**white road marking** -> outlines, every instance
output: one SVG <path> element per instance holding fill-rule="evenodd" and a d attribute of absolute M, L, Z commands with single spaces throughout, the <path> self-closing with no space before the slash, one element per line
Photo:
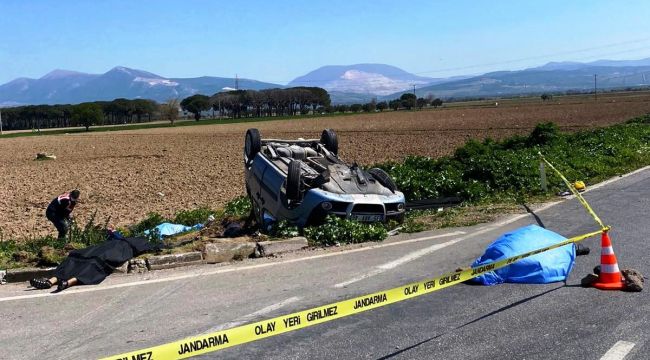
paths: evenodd
<path fill-rule="evenodd" d="M 292 297 L 278 303 L 268 306 L 250 314 L 244 316 L 234 321 L 215 326 L 205 331 L 203 334 L 207 334 L 234 327 L 241 325 L 248 322 L 253 319 L 259 316 L 265 315 L 272 312 L 282 308 L 287 305 L 301 300 L 301 297 Z"/>
<path fill-rule="evenodd" d="M 607 351 L 600 360 L 623 360 L 626 356 L 632 349 L 635 345 L 635 343 L 624 341 L 618 341 L 614 346 Z"/>
<path fill-rule="evenodd" d="M 365 273 L 343 282 L 335 284 L 333 288 L 341 288 L 351 284 L 371 277 L 377 275 L 424 256 L 430 253 L 483 233 L 490 231 L 518 220 L 524 217 L 528 216 L 528 214 L 521 214 L 492 225 L 486 226 L 468 235 L 440 244 L 435 244 L 426 248 L 415 251 L 393 261 L 377 266 L 373 269 Z"/>
<path fill-rule="evenodd" d="M 443 243 L 433 245 L 429 247 L 412 252 L 402 257 L 388 263 L 377 266 L 375 269 L 346 281 L 334 285 L 335 288 L 341 288 L 373 276 L 377 275 L 411 261 L 443 248 L 461 241 L 460 238 Z"/>

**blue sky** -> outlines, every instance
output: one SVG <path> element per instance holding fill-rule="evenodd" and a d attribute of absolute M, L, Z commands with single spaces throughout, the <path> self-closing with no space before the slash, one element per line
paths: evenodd
<path fill-rule="evenodd" d="M 509 69 L 518 69 L 560 60 L 633 59 L 650 57 L 650 1 L 425 1 L 413 0 L 406 2 L 377 0 L 369 1 L 340 0 L 280 1 L 196 1 L 192 0 L 122 1 L 1 0 L 0 5 L 0 84 L 18 77 L 37 78 L 56 68 L 102 73 L 118 65 L 150 71 L 166 77 L 191 77 L 204 75 L 232 77 L 236 74 L 242 77 L 278 83 L 285 83 L 323 65 L 366 63 L 386 63 L 423 76 L 437 77 Z"/>

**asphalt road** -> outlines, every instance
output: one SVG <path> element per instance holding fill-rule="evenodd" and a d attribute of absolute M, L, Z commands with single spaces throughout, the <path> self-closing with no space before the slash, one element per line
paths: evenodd
<path fill-rule="evenodd" d="M 598 229 L 576 200 L 569 200 L 536 212 L 538 219 L 530 215 L 511 216 L 494 223 L 395 238 L 371 247 L 352 247 L 352 251 L 337 249 L 308 251 L 279 258 L 249 261 L 227 266 L 202 266 L 173 271 L 160 271 L 142 275 L 111 276 L 100 286 L 79 287 L 56 295 L 43 291 L 27 291 L 24 284 L 0 286 L 0 359 L 67 359 L 96 358 L 144 348 L 237 325 L 260 320 L 406 284 L 469 265 L 500 233 L 539 221 L 548 228 L 569 237 Z M 592 248 L 592 254 L 578 258 L 567 284 L 475 286 L 463 284 L 353 316 L 205 355 L 202 358 L 247 359 L 349 359 L 353 358 L 384 359 L 621 359 L 650 359 L 647 293 L 607 292 L 579 287 L 580 279 L 599 263 L 599 238 L 584 241 Z M 650 169 L 586 192 L 585 197 L 604 221 L 614 227 L 610 233 L 621 268 L 635 268 L 645 274 L 650 273 L 648 256 Z"/>

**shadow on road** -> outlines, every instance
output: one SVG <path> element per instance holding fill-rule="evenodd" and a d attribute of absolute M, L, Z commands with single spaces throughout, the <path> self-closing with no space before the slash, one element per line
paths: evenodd
<path fill-rule="evenodd" d="M 538 215 L 533 212 L 525 203 L 520 204 L 525 208 L 526 211 L 532 215 L 539 226 L 543 228 L 546 228 L 541 219 Z"/>
<path fill-rule="evenodd" d="M 378 360 L 390 359 L 400 354 L 415 348 L 426 343 L 441 337 L 454 331 L 470 325 L 492 316 L 522 304 L 540 297 L 557 290 L 565 287 L 567 285 L 563 285 L 543 292 L 539 294 L 523 299 L 516 302 L 508 305 L 484 315 L 462 325 L 415 344 L 405 348 L 382 357 L 378 358 Z"/>

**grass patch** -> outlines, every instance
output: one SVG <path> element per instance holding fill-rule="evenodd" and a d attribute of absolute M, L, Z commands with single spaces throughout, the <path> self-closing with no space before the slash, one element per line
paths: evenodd
<path fill-rule="evenodd" d="M 408 212 L 399 232 L 407 233 L 411 233 L 443 228 L 469 226 L 494 221 L 499 217 L 505 214 L 522 213 L 521 207 L 514 203 L 496 203 L 494 204 L 465 205 L 459 207 L 449 208 L 439 212 L 436 210 L 419 210 Z"/>

